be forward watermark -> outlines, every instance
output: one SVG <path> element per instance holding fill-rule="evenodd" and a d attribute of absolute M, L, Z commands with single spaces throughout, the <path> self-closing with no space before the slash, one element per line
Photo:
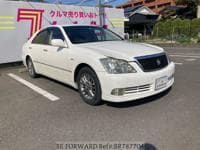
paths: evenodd
<path fill-rule="evenodd" d="M 145 150 L 145 144 L 142 142 L 56 142 L 56 150 Z"/>

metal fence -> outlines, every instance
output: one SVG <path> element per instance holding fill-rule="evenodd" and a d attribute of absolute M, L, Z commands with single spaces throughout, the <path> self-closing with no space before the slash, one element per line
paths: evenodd
<path fill-rule="evenodd" d="M 132 41 L 142 42 L 163 43 L 167 43 L 172 44 L 176 43 L 180 44 L 185 43 L 191 43 L 200 44 L 200 26 L 179 26 L 173 27 L 175 26 L 170 26 L 166 28 L 156 27 L 155 26 L 151 34 L 148 35 L 144 33 L 144 34 L 139 33 L 137 34 L 132 35 Z"/>

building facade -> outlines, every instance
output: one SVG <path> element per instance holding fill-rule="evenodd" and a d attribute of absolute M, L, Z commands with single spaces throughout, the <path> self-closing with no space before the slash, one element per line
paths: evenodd
<path fill-rule="evenodd" d="M 140 5 L 138 6 L 125 8 L 124 11 L 125 17 L 129 19 L 129 21 L 125 22 L 125 33 L 128 33 L 131 39 L 132 38 L 136 38 L 139 36 L 137 35 L 147 36 L 152 34 L 153 27 L 159 15 L 157 14 L 146 6 Z"/>
<path fill-rule="evenodd" d="M 124 8 L 133 7 L 141 5 L 143 5 L 148 7 L 155 12 L 158 13 L 164 8 L 167 6 L 174 6 L 176 1 L 177 0 L 129 0 L 127 3 L 117 6 L 117 8 Z"/>

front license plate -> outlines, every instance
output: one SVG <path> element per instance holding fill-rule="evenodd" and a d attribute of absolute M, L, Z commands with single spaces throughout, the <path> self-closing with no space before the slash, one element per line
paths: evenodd
<path fill-rule="evenodd" d="M 168 78 L 169 77 L 166 76 L 156 79 L 155 86 L 155 90 L 159 90 L 167 86 Z"/>

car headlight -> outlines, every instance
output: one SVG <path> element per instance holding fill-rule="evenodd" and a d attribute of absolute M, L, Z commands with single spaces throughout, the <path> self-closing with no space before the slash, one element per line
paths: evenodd
<path fill-rule="evenodd" d="M 135 73 L 137 72 L 127 61 L 119 59 L 111 58 L 110 57 L 106 58 L 100 59 L 100 61 L 107 72 L 111 74 L 120 74 L 131 73 Z"/>

